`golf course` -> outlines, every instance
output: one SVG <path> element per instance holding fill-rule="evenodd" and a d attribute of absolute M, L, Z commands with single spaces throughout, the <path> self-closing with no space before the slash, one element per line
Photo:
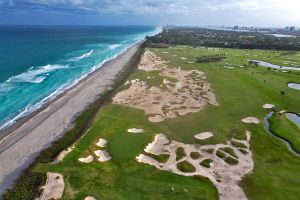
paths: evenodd
<path fill-rule="evenodd" d="M 280 117 L 278 113 L 283 110 L 294 113 L 300 113 L 300 91 L 287 87 L 289 82 L 300 83 L 300 71 L 295 70 L 285 71 L 249 64 L 249 60 L 262 60 L 273 64 L 290 66 L 295 62 L 300 63 L 300 53 L 289 55 L 282 55 L 283 52 L 267 50 L 249 50 L 183 46 L 179 45 L 168 48 L 146 48 L 143 55 L 158 61 L 152 69 L 146 69 L 145 63 L 136 68 L 124 84 L 117 88 L 112 96 L 97 113 L 92 125 L 88 130 L 61 159 L 51 163 L 39 163 L 32 169 L 36 172 L 49 172 L 61 174 L 65 183 L 62 199 L 82 199 L 89 197 L 96 199 L 208 199 L 222 199 L 219 188 L 215 185 L 223 182 L 222 177 L 215 183 L 208 172 L 207 176 L 198 171 L 194 175 L 195 167 L 189 162 L 180 162 L 175 170 L 168 169 L 162 165 L 157 167 L 146 162 L 138 162 L 139 155 L 143 154 L 147 158 L 162 163 L 169 161 L 174 153 L 176 160 L 196 160 L 203 156 L 208 158 L 201 163 L 201 169 L 217 167 L 213 170 L 218 173 L 218 165 L 241 170 L 238 166 L 242 163 L 243 157 L 253 164 L 248 166 L 249 170 L 236 179 L 235 185 L 246 198 L 255 200 L 278 199 L 287 199 L 296 200 L 300 198 L 300 159 L 281 141 L 266 132 L 264 119 L 271 110 L 277 113 L 270 120 L 271 129 L 276 129 L 276 133 L 292 143 L 295 149 L 299 150 L 300 131 L 296 125 L 284 117 Z M 188 74 L 195 71 L 200 75 L 192 80 L 186 90 L 191 89 L 192 85 L 207 85 L 208 89 L 197 94 L 207 103 L 188 108 L 190 104 L 183 101 L 175 108 L 170 105 L 176 105 L 176 97 L 192 98 L 179 90 L 178 94 L 170 99 L 155 96 L 155 88 L 162 94 L 170 95 L 168 85 L 175 85 L 177 80 L 184 81 L 182 77 L 175 77 L 177 71 Z M 182 148 L 170 153 L 154 153 L 159 142 L 159 134 L 163 134 L 163 140 L 170 140 L 161 145 L 166 146 L 176 144 Z M 151 97 L 158 100 L 153 105 L 161 105 L 164 101 L 168 106 L 159 107 L 162 111 L 167 110 L 169 114 L 156 117 L 158 111 L 153 111 L 157 106 L 149 110 L 142 106 L 143 101 L 151 105 Z M 225 58 L 217 62 L 197 63 L 197 57 L 210 56 L 224 53 Z M 187 156 L 187 144 L 198 151 Z M 197 139 L 195 135 L 206 132 L 203 138 Z M 263 108 L 264 104 L 272 104 L 272 108 Z M 139 91 L 145 92 L 147 98 L 143 98 Z M 242 122 L 246 118 L 251 118 L 250 122 Z M 239 170 L 227 173 L 240 173 Z"/>

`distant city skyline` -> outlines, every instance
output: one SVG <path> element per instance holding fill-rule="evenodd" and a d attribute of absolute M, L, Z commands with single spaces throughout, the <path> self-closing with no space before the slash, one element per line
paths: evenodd
<path fill-rule="evenodd" d="M 237 26 L 272 27 L 280 27 L 293 26 L 300 27 L 300 13 L 298 10 L 300 6 L 300 1 L 296 0 L 193 0 L 142 0 L 138 1 L 132 0 L 54 0 L 0 0 L 0 24 L 64 25 L 160 25 L 167 24 L 197 26 L 205 26 L 209 25 L 216 26 Z"/>

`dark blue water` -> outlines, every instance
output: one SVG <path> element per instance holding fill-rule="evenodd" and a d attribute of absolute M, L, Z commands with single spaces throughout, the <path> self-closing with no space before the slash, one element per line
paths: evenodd
<path fill-rule="evenodd" d="M 79 27 L 47 26 L 0 26 L 0 128 L 10 125 L 17 119 L 37 109 L 44 103 L 52 99 L 64 90 L 92 71 L 102 66 L 105 61 L 111 59 L 148 35 L 153 35 L 161 31 L 157 27 L 135 26 L 111 27 L 93 27 L 83 26 Z"/>

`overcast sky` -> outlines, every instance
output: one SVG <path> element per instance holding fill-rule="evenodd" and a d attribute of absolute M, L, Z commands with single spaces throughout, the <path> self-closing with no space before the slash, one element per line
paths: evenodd
<path fill-rule="evenodd" d="M 300 0 L 0 0 L 0 24 L 64 24 L 79 25 L 77 24 L 94 25 L 161 25 L 165 24 L 184 25 L 225 25 L 268 26 L 275 27 L 292 25 L 300 27 Z"/>

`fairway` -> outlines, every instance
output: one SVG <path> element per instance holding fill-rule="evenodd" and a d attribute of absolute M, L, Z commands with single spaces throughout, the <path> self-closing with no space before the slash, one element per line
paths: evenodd
<path fill-rule="evenodd" d="M 161 171 L 152 166 L 137 162 L 136 158 L 153 139 L 156 134 L 163 133 L 171 140 L 177 141 L 185 144 L 192 144 L 196 146 L 224 144 L 231 139 L 246 140 L 246 130 L 251 131 L 250 149 L 252 153 L 254 168 L 251 172 L 243 177 L 240 185 L 248 199 L 258 200 L 275 199 L 281 200 L 287 197 L 292 200 L 300 199 L 300 170 L 299 172 L 300 158 L 294 155 L 285 144 L 268 134 L 264 129 L 264 117 L 271 111 L 263 108 L 264 104 L 269 103 L 274 104 L 276 112 L 283 110 L 295 113 L 300 113 L 300 91 L 292 89 L 286 85 L 290 82 L 300 83 L 300 72 L 294 71 L 284 72 L 247 64 L 248 60 L 257 59 L 280 65 L 300 67 L 300 53 L 284 56 L 278 51 L 248 50 L 182 46 L 177 46 L 164 49 L 152 48 L 146 49 L 165 60 L 169 68 L 179 68 L 184 71 L 197 70 L 204 73 L 212 91 L 216 96 L 218 103 L 213 105 L 208 104 L 199 111 L 166 119 L 157 123 L 149 121 L 143 110 L 110 102 L 106 103 L 98 113 L 92 126 L 87 132 L 75 145 L 74 150 L 67 155 L 64 160 L 56 164 L 38 164 L 34 171 L 60 173 L 64 176 L 65 186 L 64 194 L 62 199 L 83 199 L 88 196 L 93 196 L 99 199 L 173 199 L 218 199 L 218 192 L 213 183 L 206 178 L 197 176 L 183 176 L 167 171 Z M 129 76 L 128 81 L 139 79 L 147 82 L 152 87 L 160 87 L 163 92 L 167 90 L 163 84 L 165 78 L 156 71 L 145 71 L 137 69 Z M 100 148 L 95 145 L 100 138 L 105 138 L 108 142 L 106 149 L 112 158 L 110 161 L 104 162 L 80 163 L 77 159 L 91 155 Z M 220 62 L 196 63 L 197 56 L 225 54 L 226 58 Z M 272 122 L 280 126 L 279 132 L 286 130 L 294 132 L 296 127 L 284 119 L 273 118 Z M 255 117 L 260 120 L 260 124 L 247 124 L 240 121 L 247 117 Z M 211 132 L 214 136 L 203 140 L 197 139 L 193 136 L 204 132 Z M 290 139 L 295 141 L 295 148 L 299 149 L 299 129 L 297 134 L 293 134 Z M 127 133 L 130 128 L 144 129 L 142 133 Z M 129 88 L 126 84 L 117 89 L 115 95 Z M 209 166 L 211 161 L 207 159 L 200 165 Z M 190 168 L 184 162 L 180 168 Z M 171 83 L 174 79 L 167 77 Z M 167 159 L 162 156 L 156 159 Z M 231 160 L 232 164 L 237 160 Z M 228 154 L 232 153 L 229 149 Z"/>

